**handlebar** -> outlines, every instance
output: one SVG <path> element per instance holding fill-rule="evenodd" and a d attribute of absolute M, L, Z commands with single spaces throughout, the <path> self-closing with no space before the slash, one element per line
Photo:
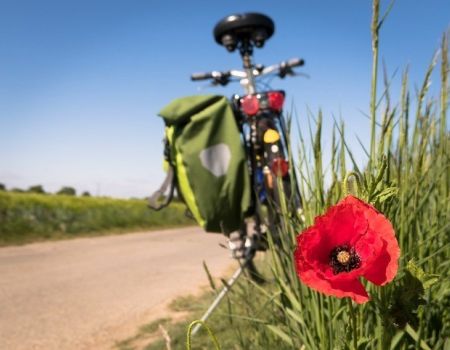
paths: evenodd
<path fill-rule="evenodd" d="M 211 71 L 213 72 L 199 73 L 195 73 L 191 75 L 191 80 L 194 81 L 213 79 L 214 84 L 219 84 L 224 86 L 228 84 L 230 80 L 231 74 L 232 76 L 231 71 L 222 72 L 216 71 Z"/>
<path fill-rule="evenodd" d="M 288 62 L 285 61 L 281 62 L 278 66 L 279 73 L 278 74 L 280 78 L 284 78 L 287 75 L 294 75 L 294 73 L 292 69 L 293 67 L 302 66 L 304 65 L 304 60 L 299 58 L 294 58 L 287 61 Z"/>
<path fill-rule="evenodd" d="M 191 80 L 193 81 L 204 80 L 213 78 L 212 72 L 208 72 L 210 73 L 193 73 L 191 76 Z"/>
<path fill-rule="evenodd" d="M 254 67 L 253 75 L 256 77 L 266 75 L 273 73 L 277 73 L 280 78 L 283 78 L 287 75 L 294 75 L 292 68 L 302 66 L 306 63 L 302 58 L 294 58 L 287 61 L 283 61 L 278 64 L 272 65 L 267 67 L 259 66 Z M 246 72 L 237 70 L 232 70 L 223 72 L 217 71 L 207 72 L 203 72 L 195 73 L 191 75 L 191 80 L 196 81 L 212 79 L 215 84 L 225 85 L 229 83 L 231 77 L 242 79 L 246 78 L 247 76 Z"/>
<path fill-rule="evenodd" d="M 288 66 L 292 68 L 298 66 L 302 66 L 306 63 L 305 62 L 303 59 L 299 58 L 293 58 L 286 62 L 287 66 Z"/>

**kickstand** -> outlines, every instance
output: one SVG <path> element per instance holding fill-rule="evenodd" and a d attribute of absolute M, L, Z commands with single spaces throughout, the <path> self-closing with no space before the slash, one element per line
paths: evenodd
<path fill-rule="evenodd" d="M 246 260 L 234 273 L 230 279 L 226 283 L 221 291 L 217 296 L 208 309 L 204 314 L 200 320 L 204 322 L 209 318 L 212 313 L 217 307 L 226 294 L 230 291 L 233 285 L 237 280 L 243 271 L 245 267 L 250 260 Z M 203 323 L 197 323 L 193 329 L 191 335 L 195 335 L 200 328 Z"/>

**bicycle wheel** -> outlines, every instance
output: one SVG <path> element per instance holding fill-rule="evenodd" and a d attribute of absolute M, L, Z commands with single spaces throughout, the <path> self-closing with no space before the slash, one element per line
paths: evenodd
<path fill-rule="evenodd" d="M 257 128 L 258 139 L 263 150 L 263 163 L 264 182 L 267 195 L 267 202 L 266 200 L 268 222 L 274 243 L 278 245 L 282 237 L 282 225 L 284 221 L 296 220 L 298 212 L 301 206 L 301 201 L 295 177 L 295 173 L 287 155 L 288 141 L 286 135 L 286 131 L 279 115 L 270 114 L 258 121 Z"/>

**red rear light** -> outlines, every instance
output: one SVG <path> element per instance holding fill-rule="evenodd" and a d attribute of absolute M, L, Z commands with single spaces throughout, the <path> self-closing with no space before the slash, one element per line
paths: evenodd
<path fill-rule="evenodd" d="M 248 95 L 241 99 L 241 107 L 244 113 L 248 115 L 254 115 L 258 113 L 260 106 L 259 107 L 259 102 L 256 96 L 257 95 Z"/>
<path fill-rule="evenodd" d="M 271 168 L 273 173 L 277 176 L 281 176 L 282 177 L 286 176 L 289 170 L 289 166 L 288 162 L 284 159 L 280 157 L 273 159 Z"/>
<path fill-rule="evenodd" d="M 284 94 L 278 91 L 272 91 L 274 92 L 269 92 L 267 93 L 269 102 L 269 107 L 274 110 L 277 111 L 281 111 L 284 103 Z"/>

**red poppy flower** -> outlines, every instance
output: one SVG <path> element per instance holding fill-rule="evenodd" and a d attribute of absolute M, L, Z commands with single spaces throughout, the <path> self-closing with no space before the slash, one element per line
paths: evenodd
<path fill-rule="evenodd" d="M 295 253 L 295 258 L 297 273 L 301 281 L 310 287 L 320 292 L 338 297 L 350 297 L 357 303 L 367 302 L 370 298 L 359 279 L 360 276 L 377 285 L 384 285 L 392 280 L 397 274 L 400 251 L 393 228 L 389 220 L 372 206 L 352 196 L 348 196 L 331 208 L 323 216 L 316 217 L 314 225 L 308 228 L 297 237 L 297 247 Z"/>

